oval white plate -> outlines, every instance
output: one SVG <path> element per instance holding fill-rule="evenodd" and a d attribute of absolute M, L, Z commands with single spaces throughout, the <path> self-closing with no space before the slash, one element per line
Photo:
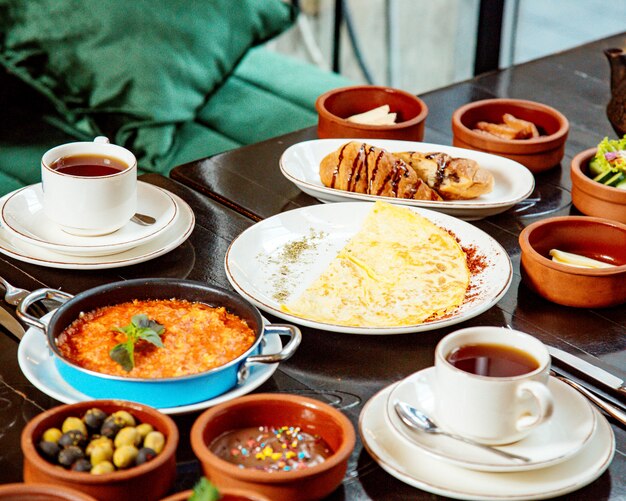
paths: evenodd
<path fill-rule="evenodd" d="M 9 233 L 4 227 L 0 228 L 0 253 L 7 255 L 21 261 L 53 268 L 68 269 L 103 269 L 127 266 L 151 260 L 172 250 L 184 242 L 190 236 L 195 224 L 195 217 L 193 211 L 186 202 L 176 195 L 169 193 L 175 203 L 178 216 L 161 234 L 146 243 L 113 255 L 99 256 L 77 256 L 59 253 L 42 247 L 29 244 Z M 0 207 L 5 202 L 6 196 L 0 199 Z"/>
<path fill-rule="evenodd" d="M 37 329 L 30 328 L 25 334 L 18 347 L 18 361 L 20 368 L 27 379 L 42 392 L 63 403 L 74 403 L 93 399 L 93 398 L 78 391 L 68 384 L 59 374 L 54 363 L 54 356 L 47 346 L 45 335 Z M 164 414 L 182 414 L 199 411 L 246 394 L 257 388 L 273 375 L 279 364 L 259 364 L 251 367 L 249 378 L 244 383 L 217 397 L 201 402 L 182 406 L 158 409 Z M 261 354 L 267 354 L 278 353 L 282 348 L 282 343 L 278 334 L 265 335 L 265 343 L 261 350 Z"/>
<path fill-rule="evenodd" d="M 43 192 L 41 183 L 29 186 L 8 194 L 0 212 L 0 219 L 5 230 L 13 236 L 29 244 L 70 255 L 93 256 L 109 255 L 121 252 L 146 243 L 157 237 L 173 223 L 178 214 L 177 205 L 168 191 L 141 181 L 137 181 L 137 212 L 155 217 L 156 221 L 153 225 L 143 226 L 130 221 L 124 227 L 110 234 L 90 237 L 71 235 L 65 232 L 57 225 L 46 217 L 43 212 Z"/>
<path fill-rule="evenodd" d="M 470 469 L 495 472 L 520 471 L 542 468 L 564 461 L 579 451 L 592 438 L 596 425 L 596 415 L 588 402 L 574 389 L 554 378 L 550 378 L 549 386 L 555 401 L 553 416 L 523 439 L 513 444 L 497 447 L 502 450 L 530 458 L 529 462 L 515 462 L 484 450 L 445 436 L 412 431 L 405 426 L 397 415 L 393 406 L 396 400 L 404 401 L 423 411 L 442 426 L 442 419 L 437 417 L 435 410 L 434 367 L 429 367 L 410 376 L 396 384 L 389 395 L 387 406 L 387 419 L 396 432 L 409 443 L 438 459 Z"/>
<path fill-rule="evenodd" d="M 429 201 L 402 199 L 348 192 L 324 186 L 319 177 L 319 166 L 322 159 L 348 141 L 347 139 L 321 139 L 298 143 L 287 148 L 281 157 L 279 163 L 281 171 L 286 178 L 298 186 L 301 190 L 323 202 L 360 201 L 369 201 L 382 200 L 415 207 L 422 207 L 438 211 L 467 220 L 475 220 L 500 213 L 527 198 L 533 191 L 535 182 L 532 173 L 522 164 L 506 158 L 487 153 L 436 144 L 404 141 L 371 139 L 354 139 L 354 141 L 364 142 L 385 149 L 390 152 L 410 151 L 425 152 L 443 152 L 455 157 L 460 157 L 475 160 L 482 167 L 491 172 L 494 177 L 494 188 L 492 192 L 470 200 L 440 201 Z"/>
<path fill-rule="evenodd" d="M 385 328 L 353 327 L 323 323 L 291 315 L 281 310 L 281 303 L 277 299 L 278 292 L 294 299 L 322 272 L 337 253 L 360 228 L 364 219 L 373 206 L 373 202 L 357 202 L 314 205 L 292 210 L 271 217 L 254 225 L 243 232 L 234 240 L 227 251 L 225 259 L 226 274 L 232 286 L 243 296 L 262 310 L 294 323 L 329 331 L 359 334 L 399 334 L 436 329 L 461 322 L 478 315 L 493 306 L 507 291 L 512 279 L 512 265 L 507 253 L 497 241 L 471 224 L 441 213 L 414 207 L 408 207 L 445 229 L 452 231 L 464 248 L 474 248 L 478 254 L 484 257 L 485 267 L 471 278 L 471 296 L 454 312 L 442 319 L 411 326 Z M 279 258 L 286 246 L 294 241 L 308 240 L 311 244 L 309 249 L 301 253 L 296 263 L 286 263 Z M 284 303 L 289 299 L 281 298 Z"/>
<path fill-rule="evenodd" d="M 592 439 L 573 457 L 556 465 L 540 469 L 516 472 L 488 472 L 472 470 L 435 459 L 418 448 L 410 445 L 393 431 L 385 418 L 387 400 L 392 387 L 387 387 L 369 400 L 364 407 L 359 418 L 359 430 L 365 448 L 377 463 L 392 476 L 409 485 L 428 492 L 457 499 L 485 501 L 514 501 L 546 499 L 566 494 L 582 488 L 597 479 L 609 467 L 615 451 L 615 439 L 608 421 L 595 410 L 598 425 Z"/>

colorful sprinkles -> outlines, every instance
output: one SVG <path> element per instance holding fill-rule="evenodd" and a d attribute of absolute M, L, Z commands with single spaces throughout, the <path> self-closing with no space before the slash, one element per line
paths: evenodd
<path fill-rule="evenodd" d="M 242 468 L 254 468 L 270 472 L 300 470 L 322 462 L 332 454 L 331 450 L 327 443 L 320 437 L 302 431 L 300 427 L 288 426 L 275 427 L 271 426 L 260 426 L 231 431 L 220 436 L 210 446 L 211 450 L 220 457 Z"/>

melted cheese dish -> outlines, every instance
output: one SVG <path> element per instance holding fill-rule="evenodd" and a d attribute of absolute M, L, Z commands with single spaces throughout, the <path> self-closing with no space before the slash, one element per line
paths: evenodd
<path fill-rule="evenodd" d="M 323 273 L 296 300 L 281 307 L 284 311 L 297 316 L 320 322 L 359 327 L 392 327 L 416 325 L 446 314 L 462 304 L 470 281 L 470 274 L 465 253 L 449 233 L 412 210 L 377 201 L 361 228 L 338 254 Z"/>

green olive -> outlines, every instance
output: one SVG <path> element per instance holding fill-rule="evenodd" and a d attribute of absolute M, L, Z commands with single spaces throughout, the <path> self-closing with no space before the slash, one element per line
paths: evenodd
<path fill-rule="evenodd" d="M 135 426 L 136 424 L 135 418 L 129 412 L 122 410 L 120 410 L 113 413 L 112 416 L 117 419 L 117 418 L 121 419 L 119 420 L 124 423 L 124 426 Z"/>
<path fill-rule="evenodd" d="M 115 468 L 113 464 L 109 461 L 103 461 L 93 466 L 90 473 L 96 475 L 104 474 L 114 472 Z"/>
<path fill-rule="evenodd" d="M 80 431 L 86 437 L 88 433 L 84 422 L 80 418 L 76 417 L 67 417 L 64 421 L 62 425 L 62 432 L 65 433 L 72 430 Z"/>
<path fill-rule="evenodd" d="M 128 426 L 123 428 L 119 431 L 115 437 L 114 442 L 115 447 L 118 448 L 124 445 L 132 445 L 136 446 L 140 445 L 141 441 L 141 436 L 137 431 L 135 427 Z"/>
<path fill-rule="evenodd" d="M 92 453 L 93 449 L 97 447 L 103 447 L 110 450 L 112 456 L 113 448 L 113 441 L 109 438 L 104 436 L 100 436 L 91 440 L 87 446 L 85 452 L 89 457 Z"/>
<path fill-rule="evenodd" d="M 91 464 L 95 466 L 95 465 L 100 463 L 104 461 L 110 461 L 113 456 L 113 450 L 110 446 L 106 445 L 101 445 L 93 448 L 90 452 L 90 458 Z"/>
<path fill-rule="evenodd" d="M 61 430 L 57 428 L 50 428 L 43 432 L 42 441 L 57 443 L 60 438 L 63 434 Z"/>
<path fill-rule="evenodd" d="M 144 441 L 143 446 L 149 448 L 153 450 L 158 454 L 163 450 L 165 442 L 165 438 L 162 432 L 156 431 L 152 431 L 146 435 Z"/>
<path fill-rule="evenodd" d="M 147 423 L 143 423 L 136 426 L 136 429 L 140 436 L 143 441 L 149 432 L 155 431 L 154 430 L 153 426 Z"/>
<path fill-rule="evenodd" d="M 136 458 L 138 454 L 138 450 L 135 446 L 131 445 L 123 445 L 116 449 L 113 454 L 113 463 L 116 467 L 121 468 L 127 468 L 134 465 Z"/>

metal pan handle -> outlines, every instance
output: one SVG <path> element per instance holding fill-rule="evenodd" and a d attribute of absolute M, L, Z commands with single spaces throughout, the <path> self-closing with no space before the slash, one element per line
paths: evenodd
<path fill-rule="evenodd" d="M 47 329 L 47 325 L 39 319 L 29 314 L 28 309 L 31 305 L 40 300 L 47 299 L 54 300 L 60 302 L 64 302 L 74 297 L 74 296 L 68 293 L 54 289 L 42 288 L 33 291 L 23 298 L 16 308 L 16 315 L 27 325 L 38 329 L 45 333 Z"/>
<path fill-rule="evenodd" d="M 279 353 L 271 354 L 253 355 L 247 358 L 240 368 L 237 375 L 238 384 L 242 384 L 249 376 L 251 366 L 258 363 L 269 364 L 277 363 L 289 359 L 295 352 L 300 344 L 302 337 L 300 329 L 294 326 L 286 324 L 272 324 L 265 327 L 264 335 L 271 334 L 287 335 L 291 338 Z"/>

